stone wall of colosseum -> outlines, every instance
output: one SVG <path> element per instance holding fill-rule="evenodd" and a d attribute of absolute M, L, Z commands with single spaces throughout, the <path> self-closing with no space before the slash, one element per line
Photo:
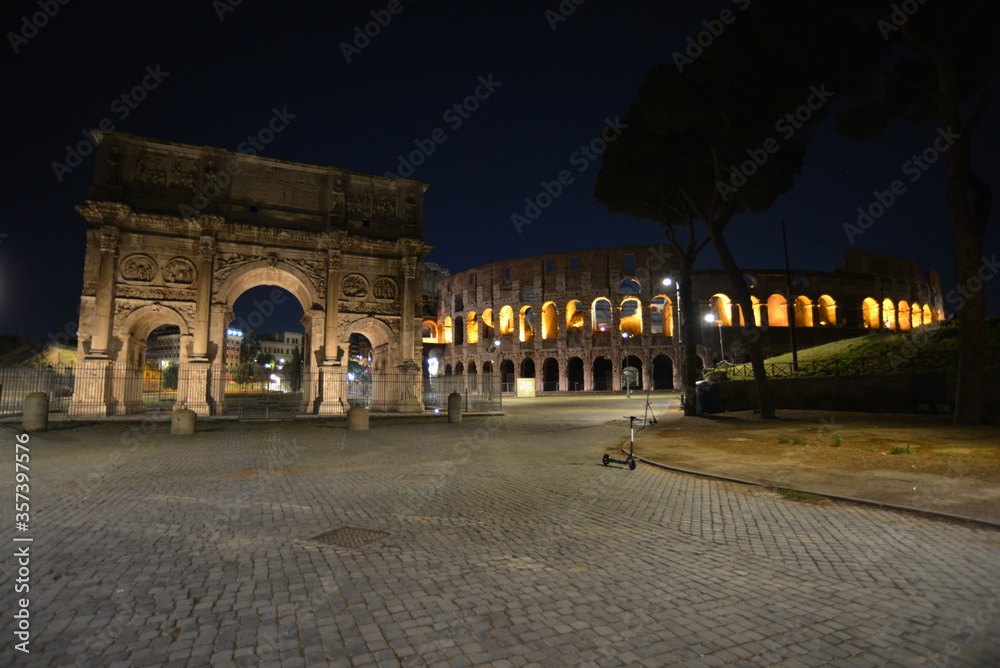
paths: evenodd
<path fill-rule="evenodd" d="M 623 370 L 632 366 L 640 388 L 665 389 L 677 386 L 676 287 L 664 285 L 664 279 L 677 274 L 666 247 L 639 246 L 560 253 L 497 262 L 457 273 L 439 280 L 437 317 L 423 321 L 425 351 L 439 358 L 439 374 L 466 374 L 500 370 L 506 391 L 512 391 L 514 378 L 535 378 L 536 392 L 573 391 L 606 391 L 623 389 Z M 914 262 L 901 258 L 851 250 L 843 266 L 829 272 L 792 271 L 792 310 L 788 312 L 785 271 L 769 269 L 745 272 L 754 298 L 754 321 L 763 328 L 762 345 L 767 356 L 789 351 L 789 316 L 795 319 L 798 348 L 863 334 L 867 330 L 903 331 L 928 325 L 943 318 L 940 284 L 936 272 L 921 273 Z M 696 270 L 692 285 L 702 323 L 698 351 L 703 366 L 715 365 L 723 354 L 728 361 L 744 362 L 743 346 L 737 345 L 742 318 L 739 307 L 730 302 L 731 285 L 722 271 Z"/>

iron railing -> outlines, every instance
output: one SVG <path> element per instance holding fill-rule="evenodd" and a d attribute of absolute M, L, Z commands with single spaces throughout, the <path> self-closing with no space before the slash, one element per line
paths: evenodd
<path fill-rule="evenodd" d="M 108 415 L 141 414 L 166 417 L 175 409 L 192 407 L 193 388 L 199 383 L 207 388 L 205 400 L 215 415 L 233 415 L 245 418 L 280 418 L 317 413 L 342 414 L 354 406 L 362 406 L 376 413 L 392 413 L 447 410 L 447 396 L 456 391 L 462 395 L 464 412 L 497 412 L 503 409 L 499 374 L 486 373 L 434 378 L 422 376 L 416 371 L 392 370 L 365 370 L 359 373 L 348 373 L 344 368 L 309 370 L 292 376 L 271 374 L 269 370 L 228 369 L 224 371 L 209 369 L 207 379 L 190 367 L 164 372 L 157 369 L 108 369 L 95 373 L 82 372 L 78 367 L 47 367 L 9 366 L 0 368 L 0 416 L 22 414 L 25 399 L 31 392 L 46 392 L 49 396 L 49 410 L 54 413 L 74 413 L 74 398 L 86 397 L 92 404 L 89 416 L 106 406 Z M 332 395 L 327 401 L 324 391 Z"/>
<path fill-rule="evenodd" d="M 917 351 L 910 354 L 894 353 L 882 356 L 870 356 L 846 359 L 803 360 L 798 362 L 797 367 L 791 362 L 765 363 L 765 369 L 768 377 L 832 376 L 877 375 L 935 372 L 953 373 L 957 371 L 957 351 Z M 741 380 L 754 378 L 751 364 L 742 364 L 722 369 L 730 379 Z M 987 368 L 994 370 L 1000 369 L 1000 358 L 994 355 L 983 361 Z"/>

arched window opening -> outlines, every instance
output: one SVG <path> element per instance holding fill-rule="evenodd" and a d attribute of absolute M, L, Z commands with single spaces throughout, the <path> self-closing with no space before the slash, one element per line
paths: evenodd
<path fill-rule="evenodd" d="M 873 298 L 869 297 L 864 299 L 862 306 L 862 319 L 864 327 L 870 329 L 879 329 L 879 310 L 877 302 Z"/>
<path fill-rule="evenodd" d="M 513 392 L 515 388 L 515 371 L 514 362 L 511 360 L 503 360 L 500 364 L 501 388 L 501 392 Z"/>
<path fill-rule="evenodd" d="M 579 357 L 571 357 L 567 366 L 567 373 L 568 391 L 583 391 L 585 379 L 584 370 L 584 365 L 583 360 Z"/>
<path fill-rule="evenodd" d="M 731 302 L 727 295 L 719 293 L 712 296 L 710 300 L 709 314 L 713 315 L 713 322 L 719 326 L 731 326 L 732 322 L 731 313 L 732 313 Z"/>
<path fill-rule="evenodd" d="M 546 392 L 555 392 L 559 391 L 559 374 L 558 361 L 554 358 L 549 357 L 543 362 L 542 377 L 542 389 Z"/>
<path fill-rule="evenodd" d="M 666 355 L 661 354 L 654 358 L 653 363 L 652 377 L 654 390 L 673 389 L 673 364 L 671 358 Z"/>
<path fill-rule="evenodd" d="M 519 319 L 520 331 L 519 340 L 525 342 L 534 340 L 535 319 L 536 319 L 531 306 L 523 306 L 519 313 Z"/>
<path fill-rule="evenodd" d="M 911 326 L 911 317 L 910 306 L 907 301 L 901 300 L 898 304 L 898 325 L 899 331 L 909 331 Z"/>
<path fill-rule="evenodd" d="M 469 344 L 474 344 L 479 342 L 479 328 L 477 314 L 470 311 L 466 316 L 466 339 Z"/>
<path fill-rule="evenodd" d="M 673 306 L 671 300 L 666 295 L 658 295 L 652 299 L 650 306 L 650 315 L 651 333 L 655 336 L 673 336 Z"/>
<path fill-rule="evenodd" d="M 836 326 L 837 322 L 836 309 L 836 304 L 832 297 L 828 295 L 822 295 L 818 301 L 819 326 Z"/>
<path fill-rule="evenodd" d="M 499 316 L 499 332 L 501 337 L 513 335 L 515 331 L 514 312 L 511 306 L 505 305 L 500 309 Z"/>
<path fill-rule="evenodd" d="M 888 298 L 883 300 L 882 307 L 882 319 L 883 327 L 887 329 L 894 330 L 896 329 L 896 319 L 895 306 L 892 300 Z"/>
<path fill-rule="evenodd" d="M 491 307 L 483 311 L 481 319 L 484 327 L 483 337 L 490 342 L 496 338 L 496 325 L 494 315 L 494 311 Z"/>
<path fill-rule="evenodd" d="M 638 295 L 641 291 L 641 284 L 635 279 L 630 277 L 623 279 L 619 285 L 619 293 L 623 295 Z"/>
<path fill-rule="evenodd" d="M 641 303 L 638 298 L 631 297 L 623 300 L 620 308 L 619 331 L 634 336 L 641 335 L 643 330 L 642 321 L 642 312 Z"/>
<path fill-rule="evenodd" d="M 593 391 L 609 391 L 614 389 L 613 380 L 613 369 L 611 360 L 607 357 L 601 356 L 595 359 L 593 363 Z"/>
<path fill-rule="evenodd" d="M 444 343 L 453 343 L 453 323 L 452 318 L 449 316 L 445 318 L 444 327 Z"/>
<path fill-rule="evenodd" d="M 931 308 L 929 304 L 925 304 L 923 307 L 923 324 L 928 325 L 932 324 L 935 320 L 934 315 Z"/>
<path fill-rule="evenodd" d="M 592 315 L 593 331 L 598 332 L 604 332 L 611 331 L 612 327 L 612 306 L 610 301 L 606 298 L 602 298 L 595 299 L 592 305 Z"/>
<path fill-rule="evenodd" d="M 768 299 L 767 303 L 768 315 L 768 321 L 770 326 L 788 326 L 788 322 L 787 301 L 781 294 L 772 294 Z"/>
<path fill-rule="evenodd" d="M 920 304 L 915 302 L 911 306 L 911 328 L 917 328 L 922 326 L 923 310 Z"/>
<path fill-rule="evenodd" d="M 421 333 L 423 343 L 439 343 L 438 336 L 438 326 L 435 321 L 425 320 L 422 324 Z"/>
<path fill-rule="evenodd" d="M 584 313 L 581 302 L 577 300 L 572 300 L 567 303 L 566 310 L 566 327 L 567 331 L 579 331 L 584 329 Z"/>
<path fill-rule="evenodd" d="M 557 338 L 558 334 L 558 316 L 554 302 L 548 302 L 543 305 L 542 314 L 542 340 L 553 340 Z"/>
<path fill-rule="evenodd" d="M 813 308 L 813 303 L 807 296 L 798 296 L 794 302 L 795 316 L 795 323 L 797 327 L 814 327 Z"/>
<path fill-rule="evenodd" d="M 455 345 L 460 345 L 464 344 L 465 338 L 465 318 L 461 315 L 457 315 L 455 321 L 452 333 L 453 335 Z"/>

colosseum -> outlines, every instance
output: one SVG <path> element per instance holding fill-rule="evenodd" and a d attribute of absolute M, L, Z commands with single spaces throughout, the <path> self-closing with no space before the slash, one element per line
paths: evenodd
<path fill-rule="evenodd" d="M 665 246 L 637 246 L 555 253 L 492 263 L 441 278 L 437 285 L 437 315 L 423 318 L 424 364 L 429 375 L 457 376 L 499 371 L 504 392 L 519 391 L 527 380 L 535 393 L 620 390 L 627 386 L 654 389 L 679 387 L 679 348 L 675 333 L 678 270 Z M 939 275 L 933 270 L 922 271 L 913 260 L 850 249 L 842 266 L 827 272 L 796 270 L 790 272 L 792 298 L 789 306 L 786 271 L 771 269 L 749 270 L 744 273 L 752 294 L 754 320 L 763 332 L 761 340 L 765 357 L 790 350 L 789 321 L 793 322 L 799 349 L 872 331 L 906 331 L 944 319 Z M 730 301 L 731 285 L 722 270 L 695 270 L 691 286 L 699 308 L 698 354 L 702 367 L 714 366 L 721 358 L 734 363 L 733 354 L 743 316 L 738 305 Z"/>

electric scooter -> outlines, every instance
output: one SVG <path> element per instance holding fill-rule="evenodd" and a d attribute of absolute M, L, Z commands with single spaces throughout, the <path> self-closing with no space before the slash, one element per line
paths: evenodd
<path fill-rule="evenodd" d="M 636 469 L 636 460 L 634 456 L 634 421 L 639 419 L 641 419 L 635 416 L 622 416 L 624 417 L 628 417 L 630 421 L 630 449 L 626 459 L 622 460 L 613 458 L 606 454 L 603 455 L 602 462 L 605 466 L 612 462 L 625 465 L 631 470 Z"/>

